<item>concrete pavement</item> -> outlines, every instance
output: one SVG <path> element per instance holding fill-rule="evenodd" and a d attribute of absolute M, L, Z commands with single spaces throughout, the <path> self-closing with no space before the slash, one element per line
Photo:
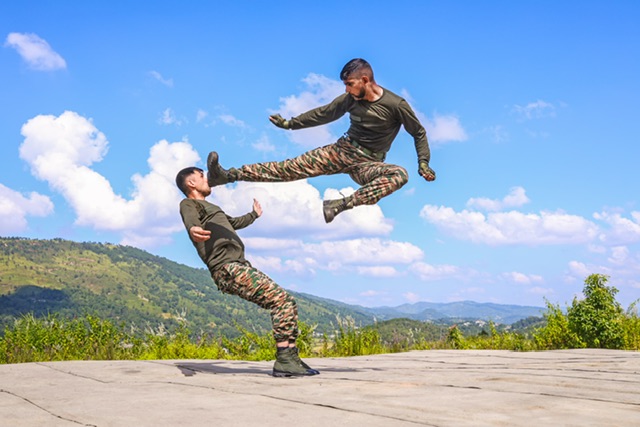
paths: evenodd
<path fill-rule="evenodd" d="M 321 375 L 304 378 L 272 378 L 270 374 L 273 362 L 253 362 L 210 360 L 113 361 L 78 361 L 0 365 L 0 426 L 14 427 L 141 426 L 331 426 L 456 426 L 640 426 L 640 352 L 586 349 L 539 352 L 479 351 L 425 351 L 345 358 L 304 359 Z"/>

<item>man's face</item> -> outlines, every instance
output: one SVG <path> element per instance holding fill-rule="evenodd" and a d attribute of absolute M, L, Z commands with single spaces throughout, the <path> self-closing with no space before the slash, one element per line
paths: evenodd
<path fill-rule="evenodd" d="M 357 100 L 363 99 L 366 93 L 365 87 L 366 83 L 365 79 L 361 77 L 360 78 L 350 77 L 342 82 L 345 84 L 345 91 Z"/>
<path fill-rule="evenodd" d="M 197 191 L 205 197 L 209 196 L 211 193 L 211 188 L 208 183 L 207 179 L 203 171 L 195 171 L 188 179 L 192 181 L 192 184 Z"/>

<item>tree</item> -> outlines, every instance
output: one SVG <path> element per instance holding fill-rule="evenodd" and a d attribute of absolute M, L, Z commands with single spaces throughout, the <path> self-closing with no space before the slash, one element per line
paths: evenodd
<path fill-rule="evenodd" d="M 573 332 L 590 348 L 600 348 L 619 349 L 624 348 L 624 312 L 620 304 L 614 299 L 618 291 L 615 287 L 606 286 L 609 277 L 601 274 L 591 274 L 585 281 L 585 286 L 583 292 L 585 297 L 582 301 L 575 298 L 567 313 L 569 329 Z"/>

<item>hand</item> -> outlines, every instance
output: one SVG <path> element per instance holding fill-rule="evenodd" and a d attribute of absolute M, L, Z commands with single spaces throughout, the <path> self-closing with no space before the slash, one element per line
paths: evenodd
<path fill-rule="evenodd" d="M 257 216 L 259 217 L 262 215 L 263 211 L 261 206 L 259 202 L 255 199 L 253 199 L 253 211 L 256 212 Z"/>
<path fill-rule="evenodd" d="M 290 122 L 285 119 L 279 114 L 269 115 L 269 120 L 276 126 L 285 129 L 289 129 L 292 127 L 291 126 Z"/>
<path fill-rule="evenodd" d="M 193 241 L 198 242 L 203 242 L 209 239 L 212 232 L 208 230 L 204 230 L 202 227 L 198 226 L 194 226 L 189 229 L 189 234 Z"/>
<path fill-rule="evenodd" d="M 424 161 L 420 161 L 419 166 L 419 174 L 426 180 L 430 182 L 435 180 L 436 178 L 436 174 L 434 170 L 430 168 L 428 162 Z"/>

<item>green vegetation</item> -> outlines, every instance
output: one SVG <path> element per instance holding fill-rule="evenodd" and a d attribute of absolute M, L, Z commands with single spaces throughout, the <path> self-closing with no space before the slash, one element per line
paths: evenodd
<path fill-rule="evenodd" d="M 187 358 L 265 360 L 275 357 L 268 313 L 241 299 L 218 292 L 207 270 L 191 268 L 131 247 L 96 243 L 77 243 L 56 239 L 47 241 L 15 238 L 0 238 L 0 363 L 58 360 L 127 359 L 174 359 Z M 348 356 L 430 349 L 502 349 L 520 351 L 590 347 L 635 350 L 640 350 L 640 321 L 636 302 L 625 311 L 615 299 L 617 289 L 607 285 L 608 277 L 596 274 L 586 277 L 583 299 L 575 298 L 566 311 L 548 301 L 543 317 L 529 317 L 508 325 L 461 318 L 433 321 L 399 318 L 378 322 L 369 310 L 309 295 L 294 293 L 298 303 L 301 322 L 301 335 L 298 344 L 303 357 Z M 426 305 L 422 307 L 403 307 L 416 316 L 424 316 L 434 310 Z M 496 312 L 510 307 L 491 307 Z M 462 315 L 464 305 L 459 305 L 458 316 Z M 391 313 L 381 312 L 384 319 Z"/>
<path fill-rule="evenodd" d="M 637 309 L 637 301 L 625 312 L 615 298 L 618 291 L 615 287 L 607 286 L 608 276 L 597 274 L 591 274 L 585 281 L 585 286 L 583 291 L 585 298 L 581 300 L 575 298 L 564 314 L 559 306 L 547 302 L 547 311 L 544 316 L 546 321 L 545 326 L 539 329 L 534 337 L 536 346 L 541 349 L 589 348 L 598 348 L 640 350 L 640 320 Z"/>
<path fill-rule="evenodd" d="M 525 332 L 504 329 L 500 332 L 492 322 L 488 322 L 488 331 L 483 330 L 478 334 L 465 336 L 457 324 L 448 328 L 407 319 L 399 319 L 359 328 L 353 318 L 339 318 L 332 334 L 324 332 L 320 338 L 314 338 L 314 328 L 302 322 L 299 343 L 301 356 L 330 357 L 365 355 L 414 350 L 435 349 L 495 349 L 523 351 L 590 347 L 615 349 L 640 350 L 640 320 L 635 303 L 625 313 L 615 299 L 616 289 L 607 285 L 607 276 L 595 274 L 585 279 L 584 300 L 574 299 L 566 314 L 556 305 L 548 303 L 544 325 Z M 222 359 L 271 360 L 275 357 L 273 341 L 268 333 L 255 333 L 236 325 L 240 333 L 234 338 L 220 336 L 214 339 L 202 335 L 195 340 L 183 321 L 173 334 L 161 327 L 141 333 L 134 331 L 126 332 L 109 321 L 89 315 L 71 320 L 52 315 L 38 318 L 31 314 L 22 317 L 5 329 L 4 336 L 0 341 L 0 363 L 15 363 L 36 361 L 118 359 Z"/>

